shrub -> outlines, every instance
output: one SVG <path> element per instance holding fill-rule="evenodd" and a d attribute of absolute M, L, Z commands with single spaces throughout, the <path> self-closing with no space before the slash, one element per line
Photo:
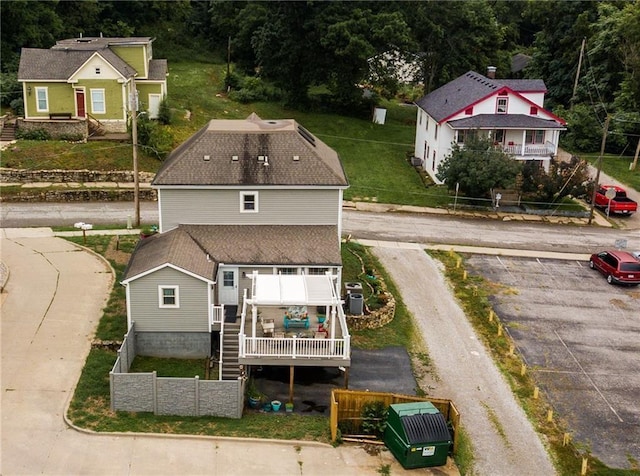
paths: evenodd
<path fill-rule="evenodd" d="M 15 99 L 10 102 L 10 106 L 14 114 L 18 116 L 24 116 L 24 104 L 22 98 L 18 98 L 16 99 Z"/>
<path fill-rule="evenodd" d="M 0 89 L 2 93 L 0 96 L 0 103 L 4 106 L 10 106 L 15 111 L 14 103 L 20 103 L 22 106 L 22 85 L 17 80 L 17 73 L 0 73 Z M 17 111 L 16 114 L 21 115 Z"/>
<path fill-rule="evenodd" d="M 149 119 L 147 115 L 140 115 L 137 123 L 138 145 L 143 147 L 150 153 L 154 155 L 160 160 L 164 160 L 171 150 L 173 146 L 173 136 L 168 130 L 157 123 Z"/>
<path fill-rule="evenodd" d="M 172 112 L 169 106 L 168 101 L 165 97 L 159 105 L 158 120 L 161 124 L 166 125 L 170 125 L 172 122 Z"/>
<path fill-rule="evenodd" d="M 379 438 L 383 436 L 386 425 L 388 411 L 388 407 L 381 401 L 374 401 L 364 405 L 361 414 L 363 420 L 362 423 L 362 430 L 364 434 L 374 435 Z"/>
<path fill-rule="evenodd" d="M 229 94 L 230 99 L 243 103 L 277 100 L 282 96 L 281 91 L 273 86 L 265 82 L 260 77 L 253 77 L 249 76 L 242 79 L 239 90 L 232 90 Z"/>
<path fill-rule="evenodd" d="M 28 131 L 27 130 L 17 129 L 16 132 L 16 138 L 20 139 L 29 140 L 50 140 L 51 138 L 50 134 L 46 130 L 42 129 L 36 129 Z"/>

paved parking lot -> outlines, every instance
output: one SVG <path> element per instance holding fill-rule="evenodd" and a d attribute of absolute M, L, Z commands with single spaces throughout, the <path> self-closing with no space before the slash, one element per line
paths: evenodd
<path fill-rule="evenodd" d="M 601 274 L 588 268 L 588 262 L 472 255 L 468 257 L 467 263 L 470 274 L 480 274 L 490 281 L 503 285 L 502 292 L 493 297 L 494 309 L 513 337 L 518 349 L 554 408 L 557 415 L 565 421 L 575 440 L 610 467 L 632 468 L 632 458 L 637 466 L 640 456 L 640 288 L 609 285 Z"/>

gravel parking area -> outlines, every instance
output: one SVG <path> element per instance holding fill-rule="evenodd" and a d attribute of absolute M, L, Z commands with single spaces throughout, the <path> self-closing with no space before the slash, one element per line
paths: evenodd
<path fill-rule="evenodd" d="M 493 297 L 494 309 L 508 329 L 541 388 L 546 393 L 558 416 L 564 420 L 575 441 L 607 465 L 614 468 L 633 468 L 630 458 L 635 460 L 635 469 L 640 459 L 640 330 L 640 287 L 610 286 L 599 272 L 590 270 L 586 261 L 566 261 L 474 255 L 467 258 L 467 266 L 471 274 L 480 274 L 490 281 L 501 284 L 504 291 Z"/>
<path fill-rule="evenodd" d="M 390 243 L 389 247 L 375 247 L 373 251 L 390 274 L 401 291 L 403 301 L 415 318 L 428 350 L 437 377 L 429 390 L 430 396 L 451 399 L 461 412 L 462 424 L 469 435 L 474 448 L 474 475 L 501 476 L 543 476 L 556 474 L 551 462 L 540 439 L 515 399 L 508 385 L 497 369 L 482 342 L 477 338 L 473 329 L 451 292 L 439 269 L 439 265 L 420 248 L 399 248 Z"/>

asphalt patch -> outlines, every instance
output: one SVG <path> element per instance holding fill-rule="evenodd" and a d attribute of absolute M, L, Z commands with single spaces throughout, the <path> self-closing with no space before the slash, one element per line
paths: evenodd
<path fill-rule="evenodd" d="M 416 395 L 417 384 L 412 372 L 410 358 L 405 348 L 397 346 L 374 350 L 352 349 L 352 359 L 348 381 L 350 390 L 366 390 L 374 392 L 386 392 L 412 395 Z M 294 378 L 294 412 L 311 415 L 328 415 L 331 390 L 345 388 L 345 372 L 335 367 L 301 367 L 295 367 Z M 265 396 L 265 401 L 278 400 L 286 403 L 289 398 L 289 366 L 264 366 L 253 368 L 253 375 L 257 387 Z"/>

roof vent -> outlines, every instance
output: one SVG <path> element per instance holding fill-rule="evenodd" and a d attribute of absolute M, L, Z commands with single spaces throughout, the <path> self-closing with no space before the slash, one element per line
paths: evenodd
<path fill-rule="evenodd" d="M 313 135 L 308 131 L 306 129 L 299 125 L 298 127 L 298 131 L 300 135 L 312 145 L 315 147 L 315 139 Z"/>
<path fill-rule="evenodd" d="M 204 161 L 210 161 L 210 155 L 204 155 L 203 158 Z"/>
<path fill-rule="evenodd" d="M 300 159 L 301 158 L 297 155 L 294 155 L 293 157 L 293 161 L 299 161 Z"/>
<path fill-rule="evenodd" d="M 232 157 L 232 161 L 237 162 L 239 158 L 238 159 L 238 155 L 233 155 Z"/>

